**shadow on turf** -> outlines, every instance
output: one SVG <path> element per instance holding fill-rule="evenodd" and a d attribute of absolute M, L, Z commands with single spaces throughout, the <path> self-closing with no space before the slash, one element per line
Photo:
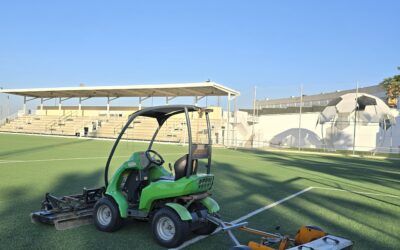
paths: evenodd
<path fill-rule="evenodd" d="M 268 161 L 277 163 L 284 167 L 294 168 L 298 171 L 308 171 L 304 174 L 310 175 L 314 175 L 320 179 L 325 179 L 334 182 L 340 183 L 341 181 L 337 179 L 333 179 L 326 176 L 321 177 L 320 173 L 341 178 L 344 180 L 354 180 L 360 182 L 381 185 L 385 187 L 390 187 L 396 190 L 400 189 L 400 174 L 398 171 L 398 167 L 399 161 L 391 160 L 379 161 L 331 156 L 322 156 L 314 155 L 310 156 L 306 155 L 299 155 L 267 151 L 254 151 L 253 153 L 265 160 Z M 378 192 L 380 191 L 372 188 L 358 185 L 345 181 L 343 184 L 371 190 Z M 249 150 L 237 150 L 249 153 Z M 335 188 L 341 188 L 338 184 Z M 309 172 L 316 172 L 314 174 Z"/>
<path fill-rule="evenodd" d="M 4 244 L 11 249 L 76 248 L 104 248 L 127 249 L 137 248 L 144 249 L 159 249 L 151 237 L 151 233 L 149 223 L 128 220 L 124 227 L 116 233 L 108 233 L 98 232 L 93 225 L 84 226 L 75 230 L 56 231 L 53 227 L 31 223 L 29 217 L 30 212 L 40 209 L 40 203 L 44 197 L 44 193 L 37 194 L 32 197 L 28 182 L 26 187 L 10 187 L 1 191 L 6 194 L 7 206 L 2 206 L 1 215 L 2 220 L 0 234 L 0 247 Z M 233 220 L 250 212 L 299 191 L 302 187 L 295 183 L 303 177 L 295 177 L 289 182 L 281 182 L 274 180 L 274 176 L 269 173 L 268 164 L 257 170 L 248 168 L 244 165 L 235 166 L 220 162 L 213 162 L 214 166 L 213 171 L 216 176 L 215 183 L 213 190 L 214 197 L 221 205 L 221 215 L 224 220 Z M 277 224 L 282 226 L 282 232 L 291 232 L 293 235 L 300 225 L 313 223 L 321 226 L 330 232 L 348 237 L 361 243 L 359 249 L 380 249 L 382 242 L 364 236 L 354 229 L 338 223 L 336 219 L 320 215 L 304 207 L 304 203 L 315 204 L 322 208 L 330 210 L 341 203 L 342 209 L 338 208 L 335 212 L 345 219 L 352 220 L 345 211 L 349 209 L 362 209 L 382 214 L 382 216 L 392 216 L 379 209 L 370 207 L 362 203 L 313 193 L 312 195 L 302 195 L 298 197 L 303 201 L 303 205 L 291 201 L 281 205 L 295 214 L 301 214 L 306 221 L 298 219 L 288 218 L 281 213 L 280 206 L 262 213 L 268 215 L 269 220 L 258 220 L 262 230 L 272 230 Z M 90 174 L 70 174 L 58 178 L 55 186 L 49 191 L 57 195 L 80 193 L 83 187 L 96 187 L 102 185 L 103 173 L 97 171 Z M 215 236 L 225 238 L 224 242 L 220 242 L 214 237 L 210 238 L 210 242 L 200 243 L 195 247 L 210 243 L 212 248 L 232 245 L 227 236 Z M 377 227 L 358 219 L 354 221 L 375 231 L 380 231 Z M 243 243 L 247 241 L 249 237 L 241 233 L 237 233 Z M 388 236 L 396 238 L 396 236 L 389 232 Z M 294 164 L 286 161 L 281 163 Z"/>
<path fill-rule="evenodd" d="M 310 157 L 291 154 L 285 154 L 265 151 L 263 155 L 261 151 L 256 154 L 268 161 L 277 163 L 286 168 L 292 168 L 294 171 L 305 174 L 300 178 L 310 181 L 311 185 L 317 184 L 328 187 L 343 189 L 349 189 L 345 186 L 350 186 L 358 189 L 381 193 L 382 191 L 370 187 L 370 185 L 380 185 L 398 190 L 400 187 L 400 175 L 397 171 L 397 165 L 391 161 L 385 162 L 340 157 L 324 156 L 314 156 Z M 400 207 L 400 205 L 374 196 L 363 194 L 353 194 L 355 195 L 362 196 L 391 205 Z M 363 182 L 364 186 L 356 184 L 352 181 Z M 327 177 L 332 176 L 341 178 L 342 179 Z M 311 175 L 316 178 L 307 177 Z M 390 195 L 396 195 L 392 193 Z"/>
<path fill-rule="evenodd" d="M 301 225 L 310 224 L 314 224 L 320 226 L 329 232 L 335 234 L 357 241 L 356 249 L 383 249 L 385 244 L 391 244 L 376 238 L 372 239 L 358 229 L 361 227 L 365 227 L 377 234 L 380 233 L 385 235 L 396 241 L 397 235 L 393 232 L 383 232 L 380 224 L 371 223 L 367 218 L 363 218 L 363 213 L 378 215 L 382 218 L 395 220 L 397 214 L 386 210 L 377 206 L 370 205 L 369 200 L 363 201 L 355 200 L 348 196 L 340 197 L 336 197 L 331 194 L 322 194 L 315 192 L 301 195 L 272 209 L 262 213 L 256 216 L 257 220 L 254 226 L 264 230 L 274 231 L 275 226 L 279 225 L 283 227 L 282 232 L 294 234 Z M 232 220 L 244 215 L 261 207 L 265 206 L 299 191 L 305 187 L 296 186 L 296 182 L 304 179 L 301 177 L 293 177 L 290 182 L 280 182 L 275 180 L 273 174 L 269 174 L 269 165 L 260 166 L 260 171 L 250 171 L 244 166 L 241 168 L 224 163 L 214 162 L 218 169 L 216 180 L 216 184 L 214 188 L 215 197 L 222 207 L 222 218 L 226 220 Z M 332 213 L 331 217 L 308 208 L 308 206 L 316 206 L 320 209 L 329 211 Z M 220 177 L 233 183 L 223 185 L 230 187 L 220 190 L 221 186 Z M 249 239 L 248 235 L 238 232 L 236 233 L 244 243 Z M 341 224 L 339 218 L 349 222 L 351 226 Z M 285 211 L 290 211 L 290 215 L 299 215 L 297 219 L 296 216 L 285 217 Z M 360 211 L 360 213 L 350 215 L 348 211 Z M 265 219 L 263 222 L 263 215 L 267 215 Z M 285 164 L 294 163 L 285 161 Z M 280 212 L 282 207 L 284 207 L 284 211 Z M 352 227 L 353 222 L 356 226 Z M 225 237 L 228 243 L 229 239 Z M 399 204 L 391 204 L 396 206 Z M 380 221 L 376 217 L 376 221 Z"/>
<path fill-rule="evenodd" d="M 50 149 L 51 148 L 59 147 L 77 144 L 85 142 L 87 142 L 87 140 L 72 140 L 70 141 L 65 141 L 67 142 L 49 144 L 42 146 L 37 146 L 15 150 L 5 151 L 0 152 L 0 157 L 17 155 L 22 154 L 28 153 L 37 152 Z"/>
<path fill-rule="evenodd" d="M 97 231 L 94 225 L 87 225 L 74 229 L 62 231 L 57 231 L 54 226 L 41 224 L 35 224 L 31 223 L 29 214 L 33 211 L 40 210 L 42 200 L 44 199 L 45 192 L 34 194 L 29 190 L 29 181 L 26 187 L 11 187 L 1 190 L 5 200 L 1 201 L 0 214 L 2 221 L 0 224 L 0 249 L 7 247 L 13 249 L 108 249 L 112 248 L 119 249 L 128 249 L 144 247 L 141 249 L 160 249 L 157 245 L 151 238 L 151 232 L 148 223 L 139 222 L 139 221 L 128 220 L 126 224 L 122 229 L 115 233 L 106 233 Z M 102 185 L 103 175 L 103 171 L 97 171 L 90 174 L 71 174 L 57 177 L 57 184 L 47 191 L 59 196 L 78 193 L 81 193 L 83 187 L 98 187 Z M 46 182 L 42 186 L 49 186 Z M 52 179 L 51 183 L 56 182 Z"/>

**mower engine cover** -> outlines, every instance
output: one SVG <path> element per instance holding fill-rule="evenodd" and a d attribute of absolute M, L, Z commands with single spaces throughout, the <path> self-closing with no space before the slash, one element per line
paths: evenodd
<path fill-rule="evenodd" d="M 310 249 L 317 250 L 351 250 L 353 245 L 353 242 L 347 239 L 331 235 L 326 235 L 326 236 L 302 245 L 287 249 L 288 250 L 297 250 L 301 249 L 306 250 Z"/>

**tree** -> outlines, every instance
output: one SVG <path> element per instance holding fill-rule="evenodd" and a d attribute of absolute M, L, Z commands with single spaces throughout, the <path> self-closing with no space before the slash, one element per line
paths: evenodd
<path fill-rule="evenodd" d="M 390 77 L 383 80 L 380 84 L 385 90 L 386 92 L 387 100 L 387 104 L 390 106 L 388 107 L 396 108 L 398 100 L 397 99 L 400 95 L 400 75 L 395 75 L 392 77 Z M 400 67 L 397 67 L 398 70 L 400 70 Z"/>

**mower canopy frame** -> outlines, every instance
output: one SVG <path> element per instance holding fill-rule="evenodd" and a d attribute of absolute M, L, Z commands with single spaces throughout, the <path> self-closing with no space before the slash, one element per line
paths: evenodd
<path fill-rule="evenodd" d="M 106 189 L 109 183 L 108 176 L 109 168 L 116 149 L 123 136 L 130 125 L 136 118 L 141 117 L 155 118 L 157 120 L 158 126 L 151 139 L 147 150 L 151 150 L 158 133 L 165 122 L 172 116 L 184 113 L 185 114 L 185 118 L 188 136 L 188 166 L 186 170 L 186 177 L 190 177 L 193 161 L 194 159 L 207 158 L 207 174 L 210 174 L 211 165 L 212 149 L 211 144 L 212 146 L 211 129 L 209 116 L 208 114 L 213 110 L 198 107 L 193 105 L 169 105 L 167 106 L 156 106 L 142 109 L 130 115 L 128 120 L 122 129 L 113 145 L 106 164 L 104 176 L 105 185 Z M 205 114 L 207 128 L 208 144 L 193 144 L 191 126 L 191 122 L 189 114 L 192 112 L 199 112 Z"/>

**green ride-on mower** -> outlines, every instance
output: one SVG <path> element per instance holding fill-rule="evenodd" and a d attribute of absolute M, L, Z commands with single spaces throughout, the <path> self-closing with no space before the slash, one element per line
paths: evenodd
<path fill-rule="evenodd" d="M 164 106 L 145 108 L 132 114 L 116 140 L 107 161 L 104 174 L 105 186 L 100 188 L 90 189 L 84 189 L 82 194 L 59 197 L 47 193 L 42 204 L 42 210 L 31 213 L 32 221 L 53 224 L 59 229 L 66 229 L 93 222 L 99 231 L 112 232 L 118 230 L 122 225 L 123 220 L 129 217 L 141 220 L 151 221 L 154 239 L 161 245 L 165 247 L 177 247 L 186 240 L 190 232 L 201 235 L 210 234 L 219 226 L 215 223 L 210 222 L 209 216 L 218 218 L 219 204 L 209 196 L 215 177 L 210 173 L 212 150 L 210 121 L 208 116 L 209 110 L 189 105 L 169 105 Z M 187 129 L 186 141 L 188 145 L 188 153 L 177 159 L 174 165 L 174 176 L 164 168 L 164 158 L 152 148 L 158 133 L 165 122 L 171 117 L 176 115 L 184 116 Z M 108 172 L 115 152 L 127 129 L 132 129 L 135 121 L 139 117 L 154 118 L 157 122 L 157 127 L 146 151 L 142 152 L 134 152 L 129 159 L 120 166 L 109 181 Z M 197 119 L 205 118 L 206 129 L 203 129 L 203 135 L 207 136 L 207 141 L 202 144 L 193 142 L 192 138 L 191 119 L 196 114 Z"/>

